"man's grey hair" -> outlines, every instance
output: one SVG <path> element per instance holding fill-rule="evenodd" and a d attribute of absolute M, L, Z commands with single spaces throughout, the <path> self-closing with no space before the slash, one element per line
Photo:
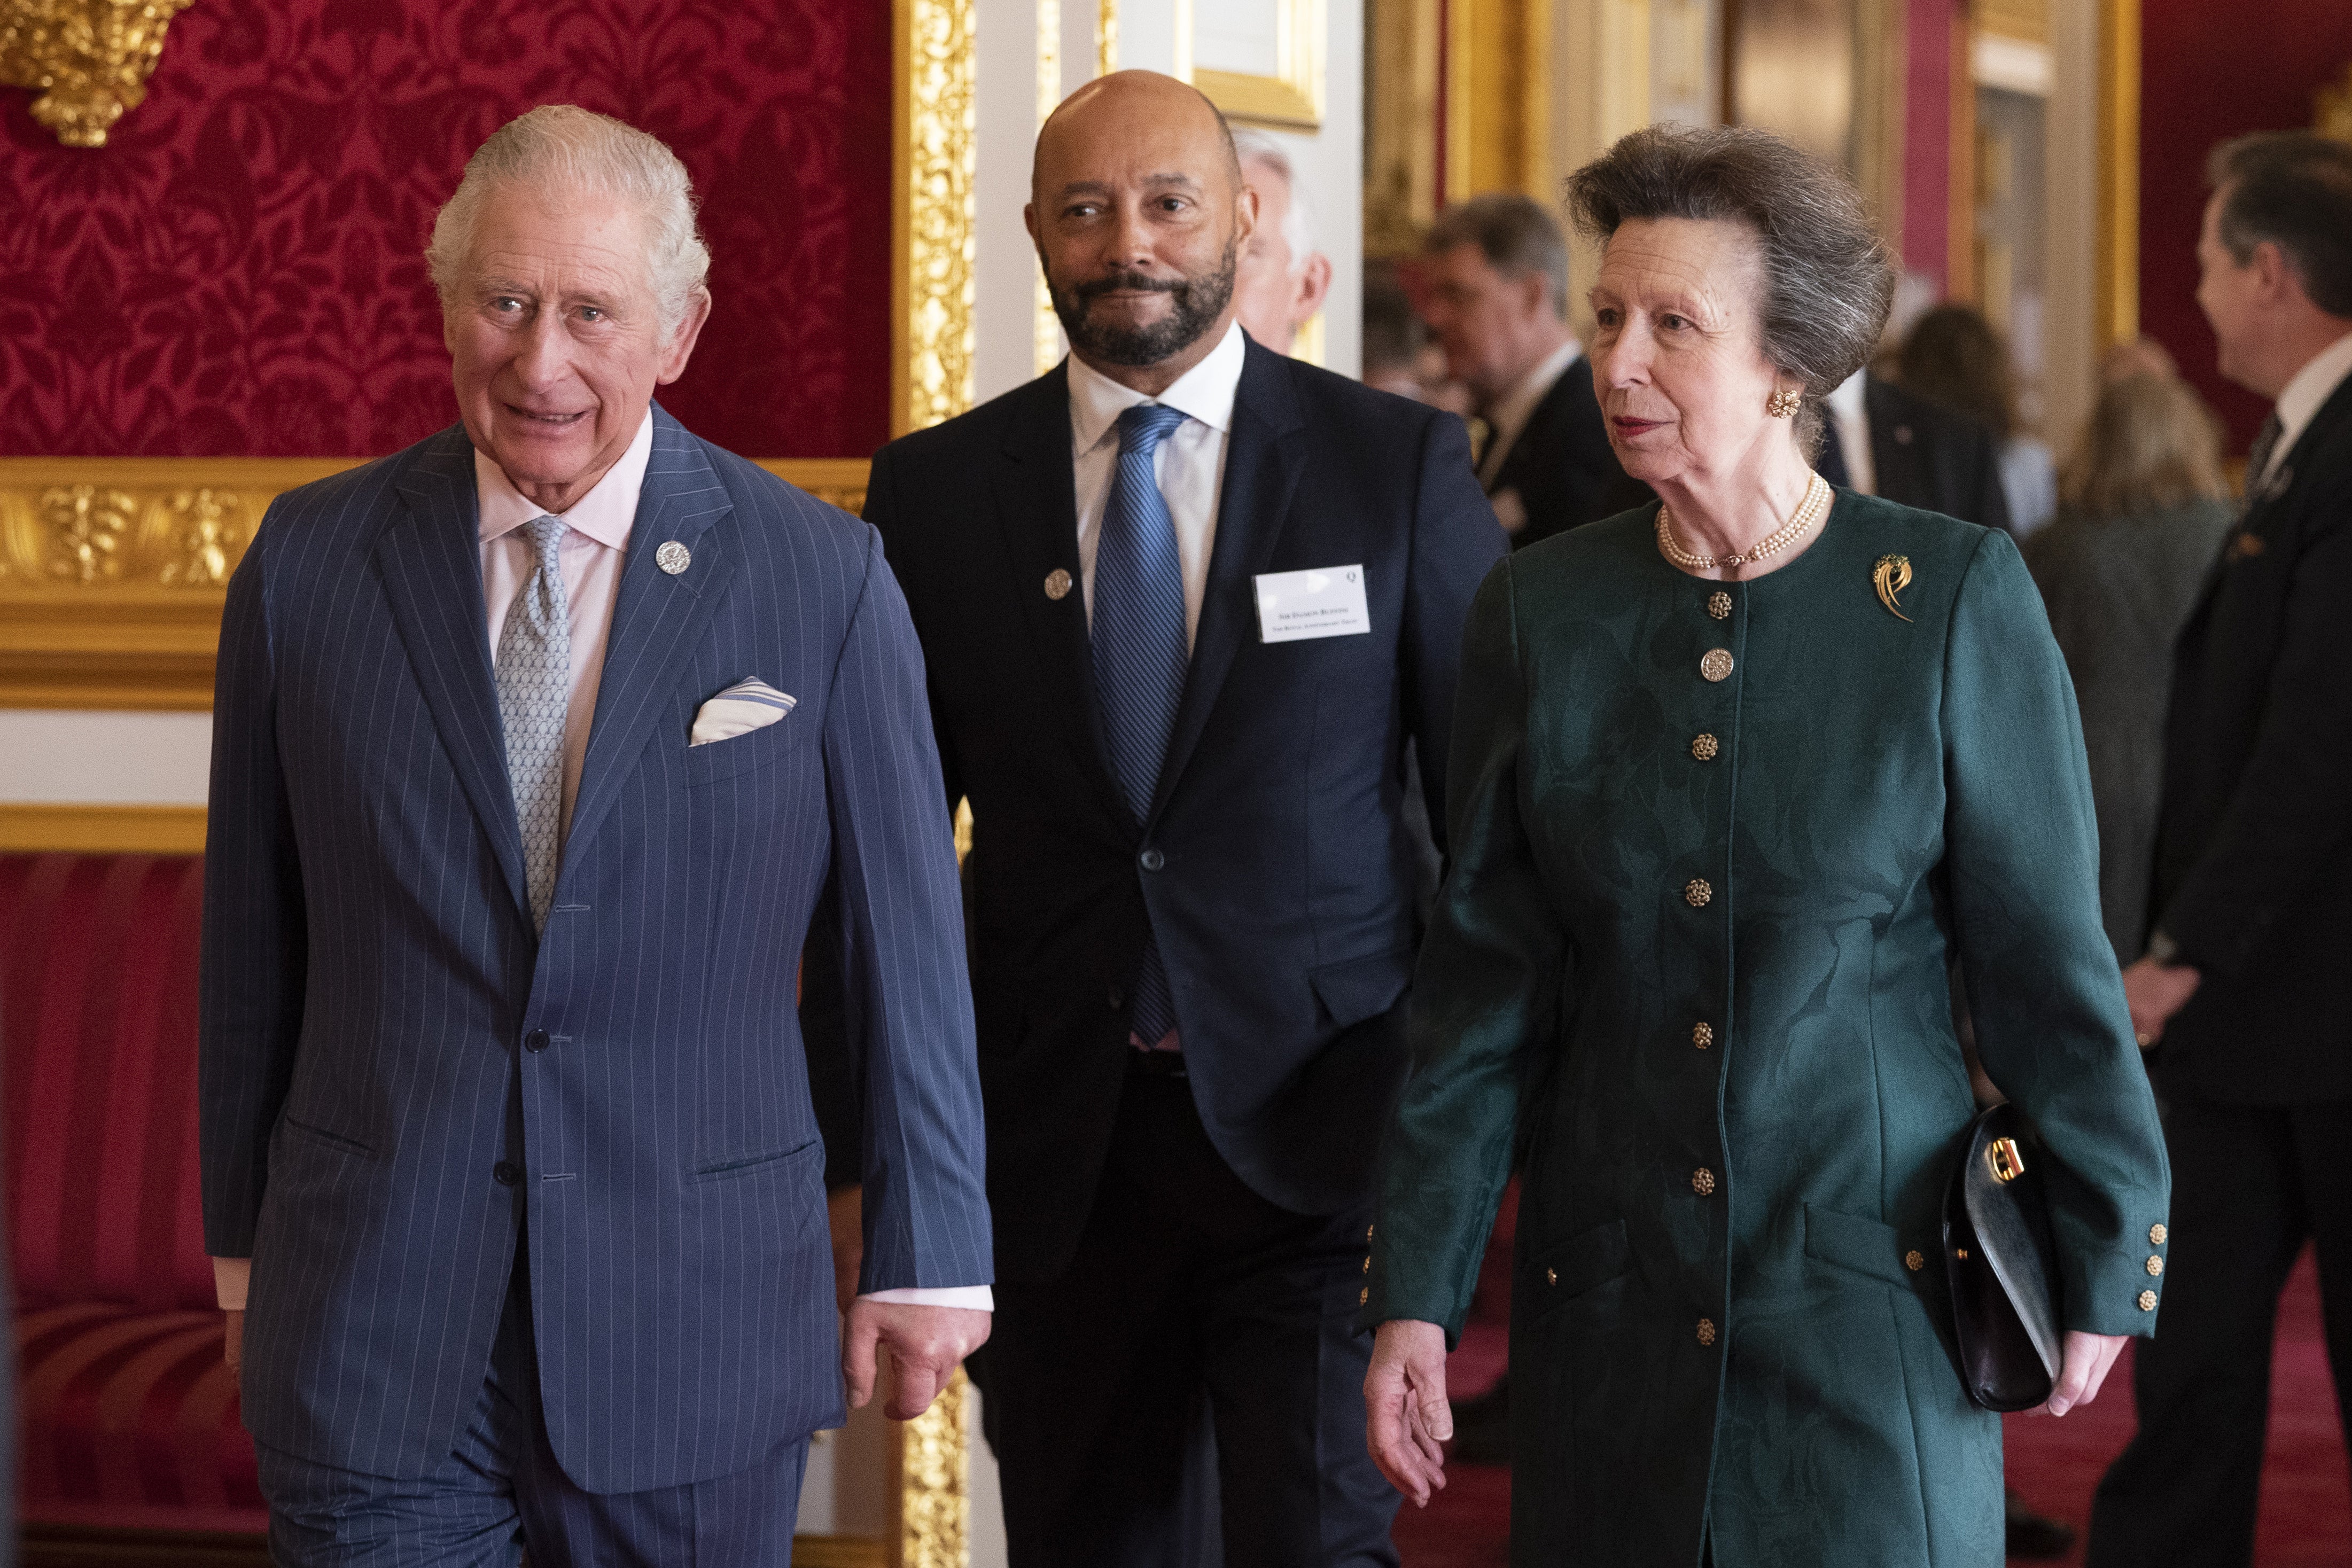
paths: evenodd
<path fill-rule="evenodd" d="M 1438 215 L 1426 238 L 1423 248 L 1431 256 L 1440 256 L 1465 244 L 1476 245 L 1489 265 L 1510 278 L 1538 273 L 1547 280 L 1549 301 L 1555 314 L 1566 318 L 1569 280 L 1569 247 L 1559 224 L 1545 207 L 1523 194 L 1494 192 L 1451 204 Z"/>
<path fill-rule="evenodd" d="M 2333 317 L 2352 317 L 2352 146 L 2313 132 L 2257 132 L 2216 146 L 2209 159 L 2209 183 L 2223 193 L 2218 235 L 2240 267 L 2248 265 L 2258 244 L 2275 243 L 2315 306 Z"/>
<path fill-rule="evenodd" d="M 516 185 L 549 200 L 575 193 L 614 197 L 628 203 L 642 215 L 646 232 L 648 279 L 656 300 L 662 335 L 666 338 L 684 320 L 706 283 L 710 256 L 697 228 L 696 202 L 687 169 L 663 141 L 624 122 L 572 105 L 557 104 L 536 108 L 497 130 L 468 160 L 457 189 L 437 214 L 425 258 L 446 308 L 456 299 L 475 226 L 488 197 L 500 186 Z"/>
<path fill-rule="evenodd" d="M 1295 277 L 1304 271 L 1316 250 L 1313 205 L 1309 193 L 1297 175 L 1295 164 L 1281 142 L 1269 133 L 1246 128 L 1232 131 L 1237 158 L 1246 178 L 1250 165 L 1263 166 L 1281 178 L 1290 195 L 1281 231 L 1290 248 L 1289 276 Z"/>
<path fill-rule="evenodd" d="M 1604 244 L 1624 222 L 1671 218 L 1732 223 L 1748 230 L 1759 240 L 1761 350 L 1776 370 L 1805 384 L 1797 435 L 1808 455 L 1819 451 L 1822 400 L 1864 364 L 1881 340 L 1895 290 L 1895 266 L 1855 185 L 1842 171 L 1772 133 L 1752 128 L 1660 125 L 1631 133 L 1568 178 L 1568 202 L 1580 232 Z"/>

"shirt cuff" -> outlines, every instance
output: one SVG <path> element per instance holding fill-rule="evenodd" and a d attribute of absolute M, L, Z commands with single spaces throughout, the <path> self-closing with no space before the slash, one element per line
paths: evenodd
<path fill-rule="evenodd" d="M 956 1308 L 993 1312 L 992 1287 L 985 1285 L 974 1286 L 941 1288 L 900 1288 L 868 1293 L 858 1299 L 885 1303 Z"/>
<path fill-rule="evenodd" d="M 251 1265 L 251 1258 L 226 1258 L 215 1257 L 211 1259 L 215 1278 L 217 1305 L 224 1311 L 241 1312 L 247 1307 Z"/>

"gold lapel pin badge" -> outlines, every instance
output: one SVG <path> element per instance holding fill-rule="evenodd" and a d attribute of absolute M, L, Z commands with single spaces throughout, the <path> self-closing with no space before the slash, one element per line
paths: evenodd
<path fill-rule="evenodd" d="M 1907 622 L 1911 620 L 1900 608 L 1897 596 L 1912 583 L 1913 572 L 1906 556 L 1891 554 L 1879 558 L 1873 570 L 1873 581 L 1879 598 L 1888 611 Z"/>

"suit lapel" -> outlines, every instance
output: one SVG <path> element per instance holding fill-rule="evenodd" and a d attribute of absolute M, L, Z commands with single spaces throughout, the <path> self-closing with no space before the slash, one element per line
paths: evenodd
<path fill-rule="evenodd" d="M 1026 388 L 1003 434 L 993 473 L 993 487 L 1014 598 L 1023 608 L 1045 685 L 1039 695 L 1047 708 L 1060 716 L 1066 740 L 1087 789 L 1113 821 L 1131 830 L 1132 821 L 1105 761 L 1078 553 L 1066 361 Z M 1057 600 L 1047 591 L 1046 583 L 1055 571 L 1066 573 L 1069 587 Z"/>
<path fill-rule="evenodd" d="M 522 849 L 508 776 L 484 610 L 473 449 L 461 425 L 432 438 L 394 485 L 405 510 L 390 521 L 377 540 L 373 558 L 400 636 L 442 742 L 507 878 L 518 910 L 528 910 Z"/>
<path fill-rule="evenodd" d="M 734 507 L 701 443 L 656 404 L 653 445 L 631 534 L 607 643 L 594 716 L 565 852 L 566 874 L 603 821 L 661 722 L 675 712 L 678 685 L 740 561 L 727 529 L 716 528 Z M 661 570 L 656 557 L 662 545 L 674 541 L 687 548 L 690 564 L 675 575 Z"/>
<path fill-rule="evenodd" d="M 1245 638 L 1255 635 L 1254 577 L 1264 570 L 1276 548 L 1306 462 L 1305 422 L 1287 376 L 1288 361 L 1252 341 L 1248 348 L 1235 402 L 1208 576 L 1190 668 L 1155 796 L 1153 819 L 1164 810 L 1211 713 L 1236 653 Z"/>

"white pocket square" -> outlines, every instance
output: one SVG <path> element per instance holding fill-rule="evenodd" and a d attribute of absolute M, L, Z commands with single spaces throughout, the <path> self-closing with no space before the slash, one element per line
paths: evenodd
<path fill-rule="evenodd" d="M 796 699 L 755 678 L 740 681 L 704 702 L 695 716 L 690 736 L 689 747 L 729 739 L 781 721 L 796 706 Z"/>

